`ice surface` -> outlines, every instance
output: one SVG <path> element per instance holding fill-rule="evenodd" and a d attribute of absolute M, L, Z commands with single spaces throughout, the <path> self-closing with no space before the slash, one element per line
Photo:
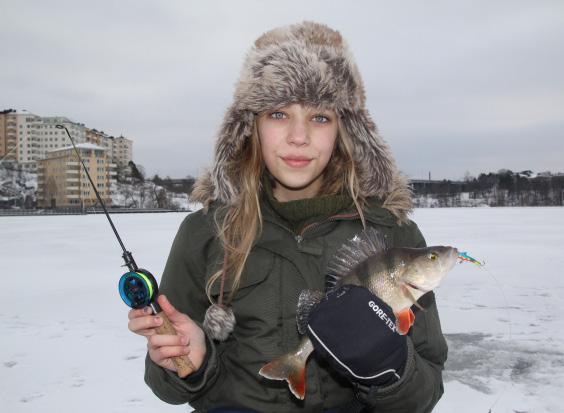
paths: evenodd
<path fill-rule="evenodd" d="M 127 331 L 127 308 L 119 297 L 116 283 L 123 272 L 120 248 L 103 215 L 68 216 L 0 217 L 0 254 L 2 274 L 0 318 L 0 404 L 2 412 L 187 412 L 186 406 L 167 405 L 155 397 L 143 381 L 145 340 Z M 561 315 L 564 309 L 564 254 L 564 208 L 463 208 L 459 209 L 418 209 L 413 215 L 430 245 L 452 245 L 487 263 L 484 269 L 466 263 L 455 267 L 436 291 L 443 328 L 450 346 L 445 379 L 445 393 L 434 412 L 516 412 L 561 412 L 561 392 L 564 387 L 564 326 Z M 128 249 L 132 251 L 139 266 L 148 269 L 159 279 L 175 232 L 186 213 L 161 214 L 116 214 L 113 219 Z"/>

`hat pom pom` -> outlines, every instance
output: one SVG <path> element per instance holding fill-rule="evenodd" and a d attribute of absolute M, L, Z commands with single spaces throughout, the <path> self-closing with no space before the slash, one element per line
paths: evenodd
<path fill-rule="evenodd" d="M 212 304 L 207 310 L 205 316 L 203 324 L 204 329 L 210 338 L 220 341 L 225 341 L 234 328 L 236 321 L 232 308 L 225 306 L 216 304 Z"/>

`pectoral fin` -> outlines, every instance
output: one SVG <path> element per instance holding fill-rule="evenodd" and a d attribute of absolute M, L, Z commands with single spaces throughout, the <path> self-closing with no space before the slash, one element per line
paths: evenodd
<path fill-rule="evenodd" d="M 395 314 L 396 320 L 396 329 L 399 334 L 403 335 L 407 334 L 410 328 L 414 324 L 415 316 L 413 312 L 409 307 Z"/>
<path fill-rule="evenodd" d="M 410 290 L 408 289 L 406 285 L 402 285 L 405 296 L 412 302 L 413 306 L 414 305 L 420 309 L 422 311 L 426 311 L 417 301 Z"/>
<path fill-rule="evenodd" d="M 313 290 L 302 290 L 298 298 L 298 303 L 296 317 L 297 324 L 298 328 L 298 332 L 303 335 L 306 332 L 310 314 L 312 310 L 325 296 L 324 292 Z"/>

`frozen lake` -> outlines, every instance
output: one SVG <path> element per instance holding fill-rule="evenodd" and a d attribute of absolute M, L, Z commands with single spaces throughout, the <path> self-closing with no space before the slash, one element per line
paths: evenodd
<path fill-rule="evenodd" d="M 0 404 L 3 412 L 186 412 L 188 407 L 167 405 L 156 398 L 143 382 L 145 340 L 127 331 L 127 310 L 117 293 L 117 282 L 123 272 L 120 248 L 103 214 L 83 216 L 0 217 L 1 300 L 0 317 Z M 493 412 L 561 412 L 561 392 L 564 387 L 564 276 L 564 208 L 462 208 L 458 209 L 418 209 L 413 216 L 430 245 L 452 245 L 487 263 L 484 269 L 468 264 L 456 266 L 436 292 L 444 331 L 451 346 L 445 374 L 445 393 L 434 412 Z M 112 216 L 127 248 L 132 251 L 139 266 L 150 270 L 159 278 L 175 233 L 186 213 L 122 214 Z"/>

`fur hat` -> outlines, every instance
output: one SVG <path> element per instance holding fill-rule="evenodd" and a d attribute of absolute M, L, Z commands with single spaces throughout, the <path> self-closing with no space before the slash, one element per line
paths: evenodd
<path fill-rule="evenodd" d="M 335 110 L 348 134 L 354 142 L 354 160 L 360 183 L 361 193 L 367 196 L 378 196 L 384 200 L 384 207 L 389 209 L 400 221 L 404 221 L 412 207 L 411 196 L 406 179 L 398 173 L 388 146 L 380 136 L 365 106 L 365 94 L 362 79 L 352 56 L 340 33 L 322 24 L 311 22 L 302 23 L 273 29 L 258 38 L 246 57 L 234 96 L 234 101 L 225 115 L 216 144 L 213 169 L 203 174 L 197 181 L 191 198 L 206 205 L 215 200 L 229 204 L 240 195 L 236 184 L 241 164 L 240 152 L 246 139 L 251 136 L 255 117 L 258 113 L 296 103 Z"/>

